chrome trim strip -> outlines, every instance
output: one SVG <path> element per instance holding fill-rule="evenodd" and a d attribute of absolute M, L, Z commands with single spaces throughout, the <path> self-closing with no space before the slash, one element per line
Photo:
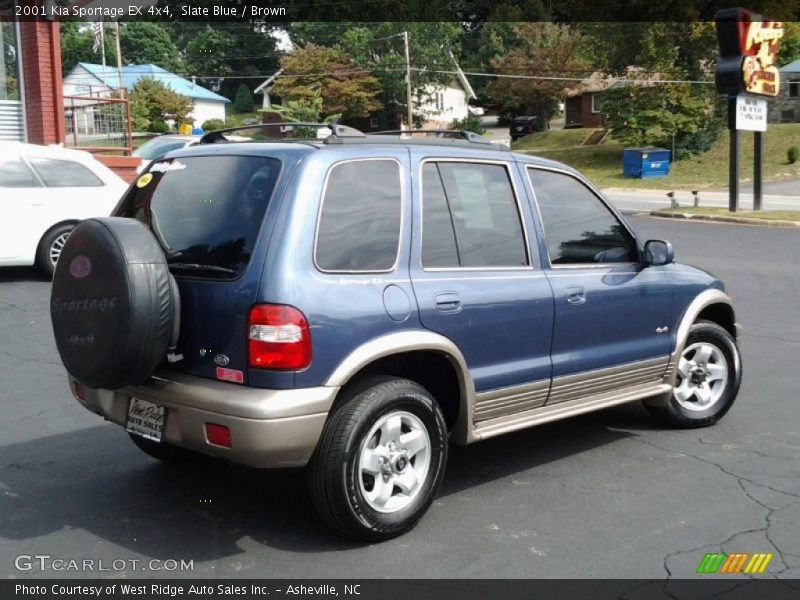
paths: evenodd
<path fill-rule="evenodd" d="M 476 394 L 474 406 L 474 423 L 535 408 L 544 405 L 548 395 L 550 387 L 549 379 L 536 382 L 494 390 Z"/>
<path fill-rule="evenodd" d="M 395 157 L 387 156 L 383 157 L 366 157 L 341 160 L 330 165 L 325 176 L 316 221 L 312 254 L 312 261 L 318 272 L 326 274 L 357 274 L 390 273 L 396 271 L 400 262 L 405 220 L 405 203 L 406 189 L 403 165 L 401 160 Z M 367 161 L 392 161 L 397 163 L 400 186 L 400 222 L 395 260 L 391 268 L 382 270 L 327 270 L 320 268 L 317 262 L 317 252 L 319 228 L 330 176 L 337 166 L 353 162 L 365 162 Z"/>
<path fill-rule="evenodd" d="M 470 271 L 478 272 L 483 271 L 536 271 L 533 262 L 529 237 L 521 202 L 517 187 L 512 172 L 512 161 L 448 157 L 438 157 L 429 156 L 420 160 L 418 165 L 419 179 L 418 189 L 419 195 L 420 219 L 419 268 L 424 272 L 442 272 L 453 271 L 457 272 Z M 452 162 L 480 164 L 492 164 L 504 166 L 513 192 L 517 208 L 518 217 L 523 230 L 526 257 L 529 265 L 523 266 L 498 266 L 476 267 L 436 267 L 426 268 L 422 263 L 422 249 L 424 220 L 423 171 L 424 165 L 429 162 Z"/>
<path fill-rule="evenodd" d="M 545 406 L 537 409 L 485 421 L 474 430 L 474 437 L 476 441 L 490 438 L 502 434 L 530 427 L 629 402 L 665 393 L 671 390 L 673 386 L 663 383 L 642 384 L 619 391 L 606 393 Z"/>
<path fill-rule="evenodd" d="M 668 357 L 664 356 L 607 368 L 600 369 L 554 378 L 552 385 L 550 395 L 547 401 L 548 406 L 554 404 L 571 401 L 590 395 L 620 390 L 640 384 L 662 382 L 668 362 Z"/>

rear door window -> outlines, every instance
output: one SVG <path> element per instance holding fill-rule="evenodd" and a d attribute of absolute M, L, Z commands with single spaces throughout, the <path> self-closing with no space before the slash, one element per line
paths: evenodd
<path fill-rule="evenodd" d="M 391 159 L 370 159 L 345 162 L 335 165 L 329 173 L 320 212 L 315 251 L 315 263 L 320 270 L 328 272 L 379 272 L 392 270 L 397 260 L 400 239 L 402 196 L 399 163 Z"/>
<path fill-rule="evenodd" d="M 14 158 L 15 159 L 5 160 L 0 159 L 0 187 L 17 188 L 25 188 L 40 187 L 32 172 L 21 160 Z"/>
<path fill-rule="evenodd" d="M 149 226 L 162 246 L 171 269 L 176 274 L 199 277 L 231 279 L 239 276 L 249 263 L 263 218 L 280 173 L 281 162 L 271 158 L 244 156 L 195 156 L 155 162 L 149 171 L 139 178 L 117 212 L 120 216 L 137 218 Z"/>
<path fill-rule="evenodd" d="M 32 157 L 29 161 L 47 187 L 100 187 L 105 184 L 85 166 L 74 161 Z"/>
<path fill-rule="evenodd" d="M 496 268 L 529 266 L 525 237 L 513 187 L 506 166 L 501 164 L 443 161 L 425 163 L 423 170 L 423 220 L 422 263 L 425 268 Z"/>

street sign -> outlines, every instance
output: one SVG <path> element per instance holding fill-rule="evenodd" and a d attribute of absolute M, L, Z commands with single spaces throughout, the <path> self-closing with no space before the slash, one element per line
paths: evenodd
<path fill-rule="evenodd" d="M 739 95 L 736 99 L 736 118 L 735 125 L 737 130 L 757 131 L 764 132 L 767 128 L 767 101 L 763 99 L 754 98 L 743 95 Z"/>

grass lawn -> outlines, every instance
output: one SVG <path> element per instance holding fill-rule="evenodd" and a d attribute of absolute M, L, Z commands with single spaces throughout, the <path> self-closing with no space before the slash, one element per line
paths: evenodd
<path fill-rule="evenodd" d="M 729 212 L 726 208 L 716 207 L 680 207 L 676 209 L 662 209 L 656 212 L 669 214 L 673 213 L 684 214 L 692 214 L 716 216 L 739 217 L 767 220 L 781 220 L 796 221 L 800 222 L 800 211 L 795 210 L 755 211 L 741 210 L 735 213 Z"/>
<path fill-rule="evenodd" d="M 578 146 L 593 130 L 574 129 L 570 130 L 552 130 L 544 133 L 527 136 L 512 144 L 512 150 L 522 151 L 563 162 L 579 170 L 597 185 L 603 187 L 666 189 L 702 189 L 727 187 L 728 169 L 728 148 L 729 134 L 726 130 L 712 149 L 702 155 L 674 163 L 668 177 L 642 180 L 622 177 L 622 146 L 614 140 L 607 138 L 603 143 L 593 146 Z M 800 176 L 800 162 L 788 164 L 787 151 L 790 146 L 800 146 L 800 124 L 771 124 L 764 138 L 764 180 L 776 180 Z M 749 132 L 740 132 L 740 176 L 742 182 L 752 181 L 753 135 Z"/>

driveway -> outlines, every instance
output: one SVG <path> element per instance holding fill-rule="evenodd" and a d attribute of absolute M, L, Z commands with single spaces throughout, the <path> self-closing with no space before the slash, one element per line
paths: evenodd
<path fill-rule="evenodd" d="M 49 284 L 26 270 L 0 270 L 0 523 L 0 577 L 36 577 L 59 575 L 50 571 L 20 571 L 14 568 L 14 556 L 40 553 L 62 558 L 147 561 L 194 560 L 192 572 L 141 571 L 141 565 L 110 573 L 76 573 L 70 577 L 111 576 L 433 578 L 691 578 L 707 551 L 774 553 L 767 576 L 800 578 L 800 421 L 797 360 L 800 342 L 797 293 L 800 288 L 800 230 L 682 222 L 632 217 L 643 237 L 672 240 L 679 260 L 699 265 L 723 277 L 732 291 L 742 329 L 744 378 L 739 399 L 727 416 L 714 428 L 678 431 L 659 428 L 637 402 L 463 447 L 453 447 L 443 489 L 419 527 L 403 537 L 376 545 L 351 544 L 326 530 L 314 515 L 301 470 L 265 472 L 208 461 L 174 469 L 158 463 L 136 449 L 122 430 L 85 411 L 70 396 L 53 342 L 48 312 Z"/>

